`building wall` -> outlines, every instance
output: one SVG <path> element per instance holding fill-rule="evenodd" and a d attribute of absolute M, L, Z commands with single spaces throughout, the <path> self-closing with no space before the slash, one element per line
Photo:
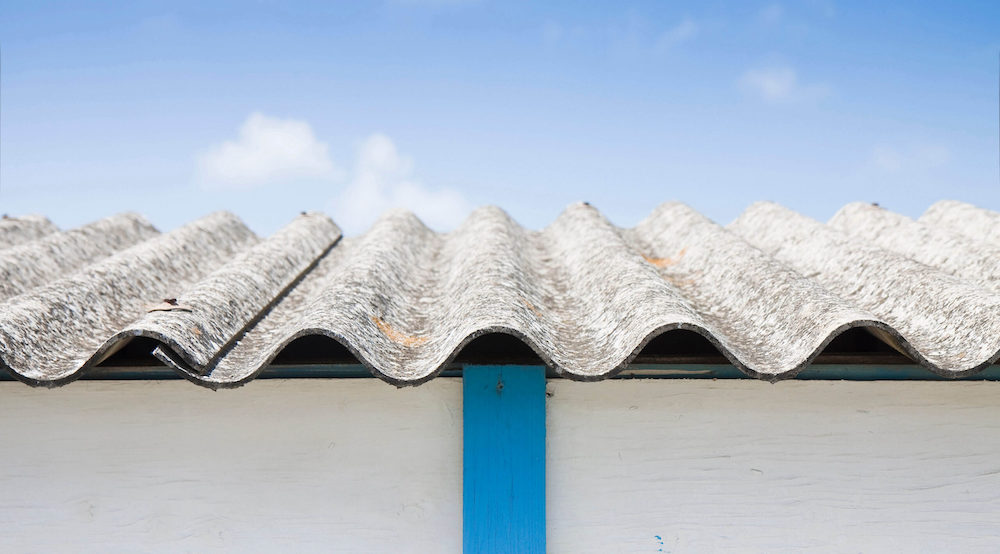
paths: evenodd
<path fill-rule="evenodd" d="M 212 392 L 182 381 L 77 382 L 57 390 L 34 390 L 19 383 L 0 383 L 0 522 L 0 552 L 123 552 L 150 551 L 333 552 L 458 551 L 461 547 L 462 513 L 461 382 L 441 379 L 416 388 L 397 389 L 373 378 L 332 380 L 257 381 L 234 391 Z"/>
<path fill-rule="evenodd" d="M 336 380 L 260 380 L 234 391 L 211 392 L 181 381 L 78 382 L 57 390 L 34 390 L 17 383 L 0 383 L 0 517 L 6 524 L 0 536 L 0 551 L 272 551 L 459 552 L 462 528 L 462 439 L 461 382 L 442 378 L 416 388 L 397 389 L 373 379 Z M 632 380 L 580 383 L 559 380 L 548 383 L 547 534 L 551 552 L 856 551 L 997 551 L 1000 522 L 1000 383 L 882 382 L 785 382 L 774 385 L 754 381 Z"/>
<path fill-rule="evenodd" d="M 548 404 L 548 541 L 552 552 L 792 552 L 815 551 L 854 552 L 1000 552 L 1000 382 L 885 382 L 787 381 L 775 385 L 754 381 L 632 380 L 597 383 L 551 382 Z"/>

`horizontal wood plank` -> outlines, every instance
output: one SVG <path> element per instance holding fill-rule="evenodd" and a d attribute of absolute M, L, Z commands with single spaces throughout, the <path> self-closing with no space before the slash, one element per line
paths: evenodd
<path fill-rule="evenodd" d="M 803 552 L 996 552 L 1000 545 L 1000 385 L 992 382 L 880 382 L 788 381 L 775 384 L 743 380 L 621 380 L 590 384 L 560 380 L 548 382 L 548 541 L 553 552 Z"/>
<path fill-rule="evenodd" d="M 4 454 L 0 469 L 0 519 L 7 523 L 0 537 L 0 552 L 406 552 L 460 552 L 462 526 L 461 436 L 462 424 L 461 383 L 455 379 L 439 379 L 416 388 L 398 389 L 378 380 L 271 380 L 254 382 L 239 390 L 214 392 L 180 381 L 90 381 L 55 390 L 32 389 L 19 383 L 0 384 L 0 441 Z"/>

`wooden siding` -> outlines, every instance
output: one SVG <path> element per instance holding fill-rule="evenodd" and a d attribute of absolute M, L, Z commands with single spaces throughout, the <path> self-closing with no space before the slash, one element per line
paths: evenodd
<path fill-rule="evenodd" d="M 997 552 L 1000 548 L 1000 385 L 992 383 L 786 381 L 775 385 L 751 381 L 619 380 L 594 384 L 559 381 L 548 382 L 547 525 L 549 546 L 553 552 Z"/>
<path fill-rule="evenodd" d="M 81 382 L 59 390 L 30 389 L 19 383 L 0 383 L 0 443 L 4 457 L 0 469 L 0 518 L 6 523 L 0 537 L 0 552 L 298 551 L 429 552 L 460 551 L 462 538 L 462 413 L 460 380 L 440 379 L 416 388 L 397 389 L 375 379 L 260 381 L 234 391 L 212 392 L 181 381 Z"/>
<path fill-rule="evenodd" d="M 0 479 L 0 515 L 7 524 L 0 538 L 0 551 L 295 551 L 459 552 L 462 540 L 462 384 L 456 379 L 438 379 L 416 388 L 396 389 L 374 379 L 258 380 L 239 390 L 213 393 L 178 381 L 90 381 L 54 391 L 31 389 L 17 383 L 0 383 L 0 443 L 4 453 Z M 589 384 L 552 379 L 547 385 L 547 540 L 551 552 L 665 552 L 932 551 L 990 552 L 998 550 L 1000 499 L 1000 384 L 987 382 L 783 382 L 776 385 L 746 380 L 620 380 Z"/>

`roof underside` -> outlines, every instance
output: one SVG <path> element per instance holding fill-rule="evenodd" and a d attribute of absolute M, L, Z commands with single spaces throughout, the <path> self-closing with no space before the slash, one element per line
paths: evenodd
<path fill-rule="evenodd" d="M 918 364 L 945 378 L 973 375 L 996 361 L 1000 345 L 1000 214 L 955 202 L 938 202 L 916 221 L 869 204 L 849 204 L 825 224 L 773 204 L 757 203 L 725 228 L 681 204 L 664 204 L 633 229 L 616 228 L 586 203 L 573 205 L 543 231 L 525 230 L 497 208 L 478 209 L 455 232 L 435 234 L 408 212 L 390 212 L 362 237 L 343 238 L 335 223 L 320 214 L 303 214 L 273 236 L 262 240 L 231 214 L 216 213 L 163 235 L 137 214 L 123 214 L 63 233 L 42 217 L 0 219 L 0 368 L 31 385 L 55 386 L 104 368 L 163 364 L 195 382 L 212 387 L 238 386 L 268 367 L 319 364 L 363 365 L 376 375 L 398 385 L 417 384 L 462 363 L 546 363 L 553 373 L 582 380 L 601 379 L 644 364 L 730 364 L 751 376 L 772 380 L 792 377 L 811 364 Z"/>

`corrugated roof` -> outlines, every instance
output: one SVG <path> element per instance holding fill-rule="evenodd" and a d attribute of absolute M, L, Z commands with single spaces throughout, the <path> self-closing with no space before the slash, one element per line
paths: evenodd
<path fill-rule="evenodd" d="M 122 214 L 64 233 L 39 217 L 0 219 L 0 366 L 27 383 L 54 387 L 79 377 L 137 336 L 150 341 L 155 357 L 193 381 L 212 387 L 236 386 L 253 378 L 294 340 L 318 334 L 338 341 L 377 375 L 395 384 L 417 384 L 438 374 L 473 338 L 500 332 L 520 338 L 557 372 L 578 379 L 602 379 L 625 367 L 652 339 L 678 329 L 700 333 L 746 374 L 770 380 L 791 377 L 809 364 L 831 341 L 849 329 L 861 327 L 940 376 L 959 377 L 977 372 L 997 359 L 1000 344 L 1000 214 L 952 201 L 935 204 L 917 221 L 869 204 L 848 204 L 826 225 L 771 203 L 757 203 L 725 228 L 680 203 L 663 204 L 633 229 L 617 228 L 587 203 L 574 204 L 542 231 L 526 230 L 497 208 L 478 209 L 455 232 L 436 234 L 408 212 L 388 212 L 365 235 L 343 239 L 337 226 L 322 214 L 303 214 L 271 237 L 261 240 L 233 215 L 219 212 L 162 235 L 138 214 Z"/>

